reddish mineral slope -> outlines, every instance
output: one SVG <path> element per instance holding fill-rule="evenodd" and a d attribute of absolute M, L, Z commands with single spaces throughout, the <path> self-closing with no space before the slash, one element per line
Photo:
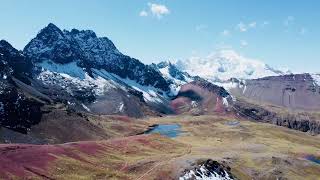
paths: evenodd
<path fill-rule="evenodd" d="M 232 102 L 231 97 L 227 91 L 221 87 L 212 84 L 204 80 L 197 80 L 190 83 L 183 85 L 175 99 L 172 99 L 171 106 L 177 114 L 192 114 L 196 115 L 207 114 L 226 113 L 228 110 L 228 104 Z"/>
<path fill-rule="evenodd" d="M 161 161 L 160 157 L 167 159 L 179 155 L 176 153 L 185 154 L 185 146 L 167 138 L 162 137 L 158 135 L 140 135 L 123 138 L 121 138 L 105 141 L 86 141 L 55 145 L 37 145 L 15 144 L 4 144 L 0 145 L 0 179 L 9 179 L 13 178 L 24 179 L 33 178 L 48 179 L 75 179 L 79 178 L 92 179 L 116 178 L 121 179 L 129 179 L 136 178 L 142 175 L 157 162 Z"/>

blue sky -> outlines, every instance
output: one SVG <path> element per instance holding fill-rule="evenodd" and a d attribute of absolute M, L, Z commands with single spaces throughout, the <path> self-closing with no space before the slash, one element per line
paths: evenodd
<path fill-rule="evenodd" d="M 51 22 L 63 29 L 92 29 L 100 36 L 106 36 L 112 40 L 121 52 L 137 58 L 146 63 L 157 62 L 164 60 L 184 59 L 193 56 L 203 57 L 222 48 L 230 48 L 247 57 L 260 60 L 275 67 L 285 67 L 298 72 L 320 72 L 320 43 L 320 1 L 314 0 L 301 1 L 283 0 L 270 0 L 266 1 L 254 0 L 178 0 L 174 1 L 128 0 L 95 0 L 87 1 L 71 0 L 67 1 L 63 0 L 48 1 L 38 0 L 0 0 L 0 38 L 7 40 L 17 48 L 22 49 L 30 39 L 34 37 L 39 30 Z"/>

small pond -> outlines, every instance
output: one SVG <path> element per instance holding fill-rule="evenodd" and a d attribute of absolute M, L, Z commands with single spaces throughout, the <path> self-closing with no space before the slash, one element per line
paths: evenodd
<path fill-rule="evenodd" d="M 150 134 L 159 133 L 161 135 L 166 136 L 170 138 L 174 138 L 178 136 L 182 133 L 181 128 L 182 127 L 178 124 L 157 124 L 159 125 L 155 125 L 145 132 L 145 134 Z"/>

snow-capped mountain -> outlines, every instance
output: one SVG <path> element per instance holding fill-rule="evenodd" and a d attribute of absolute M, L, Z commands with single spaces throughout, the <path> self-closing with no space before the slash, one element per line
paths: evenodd
<path fill-rule="evenodd" d="M 70 31 L 60 29 L 53 24 L 49 24 L 21 51 L 14 49 L 7 41 L 0 41 L 0 125 L 17 131 L 26 132 L 33 125 L 41 121 L 43 114 L 58 108 L 68 111 L 107 115 L 114 114 L 126 115 L 132 117 L 142 117 L 146 115 L 157 115 L 173 113 L 190 113 L 194 114 L 223 113 L 230 112 L 234 100 L 234 92 L 249 98 L 261 100 L 279 105 L 288 105 L 295 108 L 319 109 L 318 96 L 320 76 L 315 74 L 293 76 L 283 76 L 281 71 L 274 70 L 262 62 L 245 58 L 232 51 L 222 51 L 211 55 L 205 58 L 192 58 L 174 63 L 167 61 L 157 64 L 145 65 L 138 60 L 122 54 L 108 38 L 100 38 L 92 31 L 88 30 L 82 31 L 74 29 Z M 275 77 L 264 78 L 260 77 L 275 75 Z M 283 98 L 271 99 L 285 95 Z M 292 96 L 296 102 L 291 102 Z M 258 77 L 256 81 L 250 80 Z"/>
<path fill-rule="evenodd" d="M 207 79 L 213 82 L 217 82 L 226 81 L 231 78 L 244 79 L 253 79 L 268 76 L 280 75 L 284 73 L 280 71 L 272 68 L 266 64 L 257 60 L 245 58 L 232 50 L 220 50 L 222 51 L 215 52 L 204 58 L 198 57 L 192 57 L 188 59 L 182 61 L 181 59 L 174 64 L 178 67 L 177 68 L 188 73 L 193 76 L 199 76 L 203 78 Z"/>
<path fill-rule="evenodd" d="M 61 31 L 58 27 L 53 24 L 50 24 L 40 31 L 38 35 L 27 44 L 24 50 L 25 55 L 31 59 L 41 67 L 43 67 L 41 63 L 50 64 L 60 64 L 65 65 L 71 63 L 75 63 L 76 66 L 84 69 L 91 77 L 92 73 L 91 69 L 94 68 L 100 70 L 105 70 L 108 72 L 113 73 L 124 79 L 128 78 L 135 81 L 139 84 L 145 86 L 152 86 L 163 91 L 169 91 L 169 85 L 161 75 L 149 66 L 145 65 L 138 60 L 122 54 L 108 38 L 104 37 L 97 37 L 95 33 L 89 30 L 81 31 L 74 29 L 70 31 L 65 30 Z"/>
<path fill-rule="evenodd" d="M 52 89 L 59 89 L 63 92 L 57 96 L 48 91 L 46 93 L 51 94 L 52 98 L 59 100 L 72 107 L 94 113 L 105 114 L 127 114 L 131 116 L 140 117 L 148 111 L 146 106 L 162 109 L 161 111 L 166 112 L 165 104 L 168 104 L 166 97 L 171 93 L 170 89 L 171 83 L 166 80 L 159 71 L 152 66 L 143 64 L 138 60 L 122 54 L 108 38 L 104 37 L 97 37 L 93 31 L 87 30 L 82 31 L 74 29 L 70 31 L 64 30 L 63 31 L 53 24 L 49 24 L 48 26 L 41 30 L 35 38 L 30 41 L 24 49 L 24 55 L 32 60 L 34 67 L 34 78 Z"/>

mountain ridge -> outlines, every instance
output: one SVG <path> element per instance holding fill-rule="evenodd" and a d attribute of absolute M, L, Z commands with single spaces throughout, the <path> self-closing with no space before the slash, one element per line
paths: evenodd
<path fill-rule="evenodd" d="M 122 54 L 116 47 L 111 40 L 105 37 L 97 37 L 93 31 L 72 29 L 71 31 L 61 30 L 55 25 L 50 23 L 38 33 L 22 51 L 18 51 L 5 41 L 0 41 L 0 53 L 4 67 L 1 73 L 3 83 L 17 92 L 11 99 L 0 100 L 10 102 L 7 106 L 1 105 L 2 113 L 10 109 L 16 109 L 12 103 L 22 96 L 26 102 L 36 102 L 35 110 L 41 114 L 61 106 L 68 111 L 77 113 L 105 115 L 125 115 L 138 118 L 149 116 L 160 116 L 170 114 L 190 114 L 194 115 L 211 114 L 237 114 L 233 107 L 237 100 L 236 96 L 254 98 L 251 94 L 245 94 L 247 86 L 257 84 L 257 88 L 264 89 L 268 95 L 269 91 L 264 82 L 282 82 L 283 75 L 278 76 L 280 72 L 260 62 L 253 62 L 259 65 L 257 69 L 242 57 L 232 52 L 220 55 L 211 56 L 217 58 L 220 66 L 215 67 L 220 73 L 224 73 L 240 66 L 251 69 L 253 73 L 243 72 L 249 76 L 262 68 L 268 73 L 276 75 L 254 80 L 239 77 L 233 78 L 236 74 L 229 73 L 221 79 L 211 78 L 202 74 L 191 74 L 176 63 L 167 61 L 156 64 L 146 65 L 138 60 Z M 308 77 L 308 84 L 317 84 L 319 78 L 315 75 Z M 281 96 L 282 88 L 285 92 L 289 88 L 279 86 L 280 91 L 275 91 L 274 97 Z M 23 132 L 32 126 L 34 122 L 23 125 Z M 207 66 L 210 58 L 201 63 Z M 13 123 L 9 127 L 14 129 L 17 124 Z M 313 98 L 316 94 L 309 94 L 308 98 Z M 301 83 L 298 78 L 291 81 Z M 29 116 L 24 116 L 28 119 L 22 121 L 29 122 Z M 302 102 L 296 107 L 300 108 L 304 102 Z M 35 123 L 42 120 L 40 116 Z M 309 107 L 317 106 L 316 102 Z M 299 94 L 305 94 L 304 89 Z M 265 98 L 266 103 L 269 98 Z M 246 107 L 241 107 L 246 111 Z"/>
<path fill-rule="evenodd" d="M 76 62 L 78 66 L 84 68 L 91 76 L 91 68 L 99 69 L 103 69 L 107 71 L 118 75 L 123 78 L 128 78 L 137 81 L 140 85 L 150 85 L 168 92 L 169 88 L 168 85 L 159 73 L 155 72 L 152 68 L 147 65 L 145 65 L 138 60 L 125 55 L 119 52 L 111 41 L 107 37 L 98 38 L 93 31 L 88 30 L 84 31 L 73 29 L 70 31 L 65 30 L 61 31 L 58 27 L 51 23 L 49 25 L 40 31 L 38 35 L 27 44 L 23 51 L 25 55 L 32 59 L 36 63 L 48 60 L 61 64 Z"/>

